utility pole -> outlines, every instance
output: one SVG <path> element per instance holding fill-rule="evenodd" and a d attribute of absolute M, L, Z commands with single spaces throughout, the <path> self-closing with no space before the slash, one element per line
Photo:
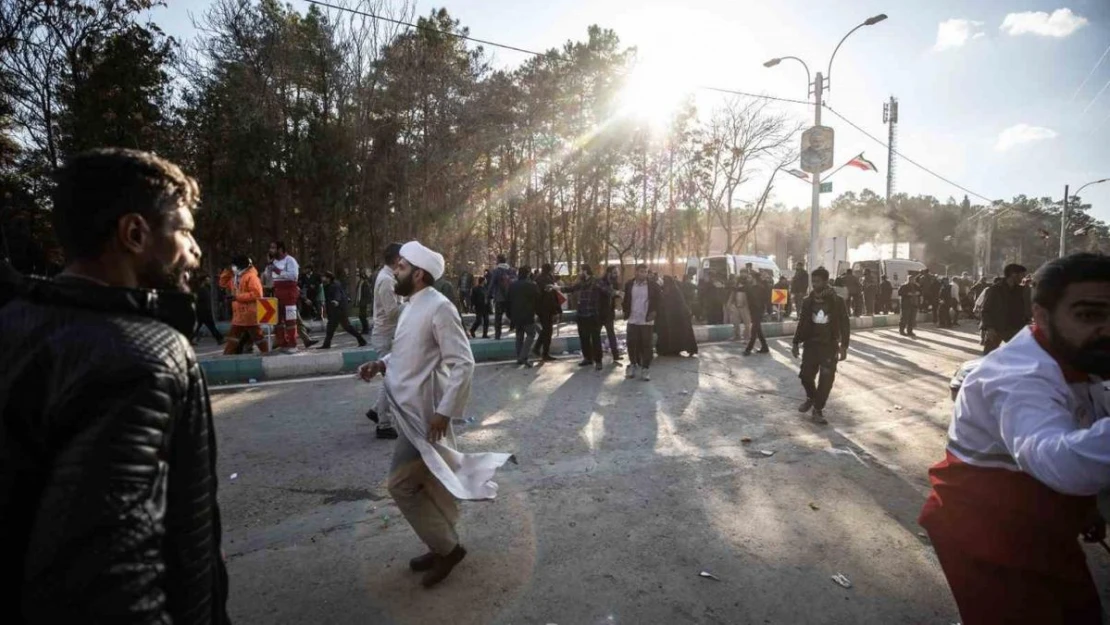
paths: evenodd
<path fill-rule="evenodd" d="M 891 96 L 888 102 L 884 103 L 883 120 L 888 126 L 888 161 L 886 187 L 886 205 L 887 213 L 892 222 L 891 231 L 893 242 L 891 258 L 897 258 L 898 232 L 897 219 L 891 204 L 891 198 L 894 192 L 895 172 L 895 154 L 897 137 L 898 107 L 897 99 Z"/>
<path fill-rule="evenodd" d="M 1065 184 L 1065 189 L 1062 209 L 1059 248 L 1059 257 L 1062 258 L 1066 255 L 1066 242 L 1068 210 L 1069 192 L 1069 185 Z"/>
<path fill-rule="evenodd" d="M 811 272 L 822 264 L 820 258 L 820 185 L 821 177 L 819 173 L 813 172 L 812 178 L 811 225 L 810 235 L 811 239 L 807 270 Z M 823 97 L 824 77 L 821 72 L 817 72 L 814 84 L 815 108 L 814 127 L 821 127 L 821 111 L 823 104 Z M 830 270 L 835 273 L 835 267 Z"/>

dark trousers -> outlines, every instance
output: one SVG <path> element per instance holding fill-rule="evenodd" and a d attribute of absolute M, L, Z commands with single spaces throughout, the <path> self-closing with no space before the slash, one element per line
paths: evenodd
<path fill-rule="evenodd" d="M 876 293 L 872 290 L 864 290 L 864 306 L 866 315 L 872 315 L 876 314 Z"/>
<path fill-rule="evenodd" d="M 329 311 L 326 329 L 325 339 L 322 347 L 326 348 L 330 347 L 337 326 L 342 326 L 344 330 L 356 338 L 360 346 L 364 346 L 366 343 L 365 339 L 359 334 L 351 324 L 346 310 L 338 310 L 334 311 Z"/>
<path fill-rule="evenodd" d="M 803 354 L 799 377 L 808 397 L 813 403 L 813 407 L 818 410 L 823 410 L 833 386 L 838 360 L 838 346 L 814 342 L 803 345 Z"/>
<path fill-rule="evenodd" d="M 614 317 L 610 316 L 600 323 L 606 331 L 611 355 L 615 361 L 620 355 L 617 340 L 617 336 L 614 327 Z"/>
<path fill-rule="evenodd" d="M 989 354 L 1000 347 L 1002 343 L 1001 337 L 993 340 L 984 333 L 983 344 L 983 350 L 982 352 L 984 356 Z"/>
<path fill-rule="evenodd" d="M 540 331 L 536 347 L 537 351 L 544 357 L 550 356 L 550 351 L 554 328 L 554 315 L 544 314 L 539 315 Z"/>
<path fill-rule="evenodd" d="M 602 362 L 601 339 L 601 325 L 599 320 L 596 316 L 586 317 L 579 316 L 577 319 L 577 324 L 582 351 L 584 361 L 592 362 L 600 364 Z"/>
<path fill-rule="evenodd" d="M 907 332 L 912 333 L 916 327 L 918 310 L 916 306 L 903 305 L 901 309 L 900 323 L 899 326 L 900 332 L 905 333 Z"/>
<path fill-rule="evenodd" d="M 217 343 L 223 343 L 223 337 L 216 326 L 213 318 L 210 314 L 198 316 L 196 327 L 193 333 L 195 338 L 202 325 L 207 328 Z"/>
<path fill-rule="evenodd" d="M 489 312 L 488 308 L 483 308 L 475 310 L 475 319 L 470 329 L 471 336 L 472 334 L 473 336 L 480 325 L 483 329 L 482 338 L 488 338 L 489 326 L 490 325 Z"/>
<path fill-rule="evenodd" d="M 792 292 L 788 300 L 787 315 L 791 314 L 791 308 L 800 314 L 801 308 L 801 304 L 807 294 L 804 292 Z"/>
<path fill-rule="evenodd" d="M 877 299 L 877 312 L 880 314 L 886 314 L 890 312 L 892 308 L 891 302 L 891 298 L 888 296 L 879 295 Z"/>
<path fill-rule="evenodd" d="M 517 362 L 521 364 L 528 362 L 529 354 L 536 337 L 537 331 L 537 325 L 533 322 L 517 325 L 516 340 L 516 350 Z"/>
<path fill-rule="evenodd" d="M 501 338 L 503 320 L 506 315 L 507 302 L 495 302 L 494 307 L 494 316 L 495 336 L 496 340 Z M 510 327 L 511 325 L 511 319 L 510 321 Z"/>
<path fill-rule="evenodd" d="M 359 316 L 358 316 L 361 328 L 361 334 L 369 334 L 370 328 L 368 318 L 369 302 L 364 302 L 359 304 Z"/>
<path fill-rule="evenodd" d="M 749 333 L 749 340 L 746 351 L 751 352 L 758 338 L 761 346 L 761 351 L 768 351 L 768 345 L 762 330 L 762 321 L 759 315 L 753 313 Z"/>
<path fill-rule="evenodd" d="M 849 294 L 849 299 L 851 307 L 852 316 L 859 317 L 863 313 L 864 301 L 862 292 L 851 294 Z"/>
<path fill-rule="evenodd" d="M 648 325 L 628 324 L 627 329 L 627 344 L 629 360 L 632 365 L 640 366 L 645 369 L 649 369 L 653 359 L 654 325 Z"/>

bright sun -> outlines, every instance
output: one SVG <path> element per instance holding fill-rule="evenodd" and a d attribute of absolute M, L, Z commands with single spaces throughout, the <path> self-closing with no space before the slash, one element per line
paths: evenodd
<path fill-rule="evenodd" d="M 623 113 L 643 121 L 657 130 L 667 126 L 683 101 L 692 89 L 683 76 L 682 69 L 674 65 L 648 61 L 642 61 L 637 63 L 627 78 L 620 95 L 620 106 Z"/>

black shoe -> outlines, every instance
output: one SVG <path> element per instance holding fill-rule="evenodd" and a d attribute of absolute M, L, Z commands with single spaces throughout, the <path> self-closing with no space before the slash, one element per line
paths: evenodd
<path fill-rule="evenodd" d="M 433 562 L 432 568 L 426 572 L 422 579 L 422 584 L 425 588 L 429 588 L 441 582 L 446 579 L 456 565 L 460 563 L 465 557 L 467 552 L 461 545 L 457 545 L 451 553 L 445 556 L 436 556 Z"/>
<path fill-rule="evenodd" d="M 814 423 L 822 425 L 828 424 L 828 421 L 824 418 L 822 409 L 814 409 L 812 415 L 811 419 Z"/>
<path fill-rule="evenodd" d="M 469 335 L 471 339 L 475 339 L 476 337 L 475 332 L 470 330 Z M 483 338 L 485 338 L 484 336 Z"/>
<path fill-rule="evenodd" d="M 753 352 L 749 349 L 745 349 L 745 351 L 741 354 L 746 357 L 747 357 L 751 355 L 752 353 Z"/>
<path fill-rule="evenodd" d="M 365 347 L 368 345 L 367 341 L 363 339 L 359 335 L 358 340 L 359 338 L 358 345 L 360 347 Z"/>
<path fill-rule="evenodd" d="M 398 435 L 397 431 L 392 427 L 388 427 L 382 428 L 380 427 L 376 429 L 376 438 L 381 439 L 397 439 Z"/>
<path fill-rule="evenodd" d="M 558 360 L 555 358 L 548 354 L 543 356 L 542 359 L 545 362 L 552 362 Z"/>
<path fill-rule="evenodd" d="M 799 406 L 798 411 L 802 413 L 808 412 L 813 406 L 813 402 L 811 399 L 807 399 Z"/>
<path fill-rule="evenodd" d="M 425 572 L 432 569 L 438 556 L 434 552 L 430 552 L 421 556 L 411 559 L 409 564 L 410 568 L 413 572 Z"/>
<path fill-rule="evenodd" d="M 597 362 L 596 364 L 595 362 L 595 369 L 598 371 L 602 371 L 603 369 L 603 365 L 601 362 Z"/>
<path fill-rule="evenodd" d="M 763 349 L 758 350 L 757 354 L 769 354 L 770 350 L 766 347 L 761 348 Z"/>
<path fill-rule="evenodd" d="M 327 350 L 331 348 L 331 346 L 326 344 L 316 348 L 319 350 Z M 306 345 L 306 349 L 307 348 L 311 346 Z"/>
<path fill-rule="evenodd" d="M 621 362 L 623 360 L 623 356 L 618 353 L 612 357 L 615 363 L 617 362 Z"/>
<path fill-rule="evenodd" d="M 375 423 L 379 423 L 379 417 L 377 411 L 373 409 L 369 409 L 365 414 L 368 419 Z"/>
<path fill-rule="evenodd" d="M 585 360 L 578 363 L 579 368 L 580 367 L 586 367 L 590 366 L 594 364 L 593 362 L 588 360 Z"/>
<path fill-rule="evenodd" d="M 311 339 L 307 339 L 304 344 L 306 349 L 310 348 L 318 343 L 319 341 Z"/>

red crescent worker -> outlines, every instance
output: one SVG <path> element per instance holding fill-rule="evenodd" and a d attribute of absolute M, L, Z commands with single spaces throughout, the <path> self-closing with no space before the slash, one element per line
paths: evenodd
<path fill-rule="evenodd" d="M 299 297 L 298 279 L 299 275 L 299 266 L 295 258 L 288 254 L 283 240 L 270 243 L 269 251 L 270 263 L 267 269 L 272 275 L 274 287 L 274 295 L 278 300 L 278 312 L 281 329 L 277 334 L 277 342 L 279 347 L 296 348 L 297 340 L 297 308 Z"/>
<path fill-rule="evenodd" d="M 965 625 L 1102 625 L 1099 595 L 1078 538 L 1092 542 L 1104 539 L 1107 525 L 1096 509 L 1095 496 L 1110 489 L 1110 393 L 1105 386 L 1110 374 L 1110 256 L 1082 253 L 1051 261 L 1038 270 L 1033 298 L 1033 326 L 1024 328 L 1005 345 L 990 354 L 967 377 L 957 397 L 949 430 L 946 457 L 929 471 L 932 489 L 919 520 L 931 539 Z"/>

